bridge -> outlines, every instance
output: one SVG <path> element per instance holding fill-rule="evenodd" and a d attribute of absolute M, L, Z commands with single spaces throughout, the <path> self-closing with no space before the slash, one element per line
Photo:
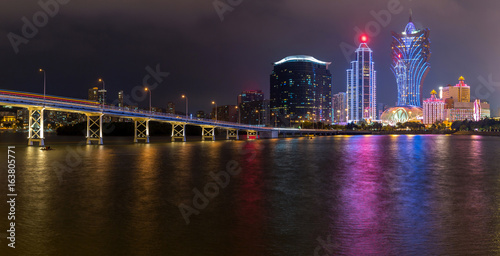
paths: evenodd
<path fill-rule="evenodd" d="M 270 138 L 277 138 L 281 133 L 283 136 L 290 135 L 294 136 L 306 134 L 309 135 L 333 135 L 337 132 L 330 130 L 286 128 L 278 128 L 266 127 L 229 122 L 198 118 L 189 118 L 171 114 L 124 108 L 101 104 L 80 99 L 52 96 L 47 96 L 25 92 L 0 90 L 0 105 L 24 108 L 29 109 L 29 118 L 28 145 L 33 145 L 37 141 L 41 147 L 45 145 L 44 128 L 44 111 L 58 111 L 85 114 L 87 119 L 86 140 L 88 145 L 94 142 L 98 144 L 103 144 L 103 116 L 107 116 L 130 119 L 134 121 L 134 142 L 150 143 L 149 122 L 153 121 L 157 122 L 170 123 L 172 127 L 171 141 L 186 141 L 186 135 L 185 131 L 186 125 L 199 126 L 202 128 L 202 140 L 215 140 L 215 129 L 226 129 L 226 139 L 239 139 L 239 131 L 246 131 L 247 135 L 247 139 L 258 139 L 260 136 Z"/>

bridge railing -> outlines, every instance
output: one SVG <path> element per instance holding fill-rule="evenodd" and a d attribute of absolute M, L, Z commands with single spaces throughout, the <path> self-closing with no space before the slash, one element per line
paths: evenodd
<path fill-rule="evenodd" d="M 147 115 L 151 115 L 152 117 L 156 116 L 160 116 L 174 118 L 179 119 L 179 121 L 184 121 L 188 122 L 194 120 L 196 120 L 214 124 L 215 125 L 220 124 L 243 126 L 241 127 L 260 129 L 265 129 L 268 127 L 255 126 L 243 124 L 232 122 L 217 120 L 201 118 L 195 118 L 187 117 L 180 115 L 158 112 L 151 112 L 146 110 L 138 109 L 129 109 L 126 107 L 120 107 L 108 105 L 105 105 L 105 109 L 109 109 L 119 111 L 126 113 L 139 113 Z"/>
<path fill-rule="evenodd" d="M 17 96 L 2 94 L 0 94 L 2 98 L 6 98 L 18 100 L 18 101 L 28 103 L 26 104 L 31 104 L 35 102 L 40 104 L 42 106 L 57 106 L 53 104 L 62 104 L 67 105 L 72 107 L 77 106 L 88 108 L 91 108 L 97 110 L 103 107 L 100 105 L 96 105 L 86 104 L 82 103 L 68 102 L 64 100 L 46 99 L 42 99 L 34 97 L 22 96 Z"/>

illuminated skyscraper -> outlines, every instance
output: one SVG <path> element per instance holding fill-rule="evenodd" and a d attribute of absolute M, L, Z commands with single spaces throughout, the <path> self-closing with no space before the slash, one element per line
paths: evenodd
<path fill-rule="evenodd" d="M 296 121 L 303 121 L 307 120 L 311 121 L 332 123 L 332 76 L 328 68 L 329 62 L 320 61 L 310 56 L 299 55 L 287 57 L 278 62 L 274 63 L 274 69 L 270 77 L 270 102 L 271 114 L 277 115 L 276 119 L 278 125 L 287 125 L 289 120 Z"/>
<path fill-rule="evenodd" d="M 351 62 L 351 68 L 347 70 L 347 103 L 348 115 L 347 117 L 349 122 L 358 122 L 364 120 L 371 120 L 376 119 L 377 115 L 376 100 L 376 72 L 374 69 L 374 64 L 372 56 L 372 50 L 366 45 L 367 37 L 363 35 L 361 39 L 362 42 L 356 52 L 356 60 Z"/>
<path fill-rule="evenodd" d="M 396 78 L 398 90 L 398 106 L 416 106 L 420 107 L 422 104 L 422 89 L 423 83 L 430 68 L 429 60 L 431 55 L 430 46 L 430 41 L 429 36 L 430 32 L 429 28 L 417 30 L 410 15 L 410 20 L 405 29 L 401 34 L 392 32 L 392 40 L 391 53 L 392 63 L 391 68 Z"/>

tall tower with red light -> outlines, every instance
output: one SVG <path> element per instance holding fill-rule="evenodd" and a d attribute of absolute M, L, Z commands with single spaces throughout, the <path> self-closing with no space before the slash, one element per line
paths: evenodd
<path fill-rule="evenodd" d="M 366 35 L 362 35 L 360 39 L 361 43 L 356 51 L 356 60 L 352 61 L 350 69 L 347 70 L 347 95 L 348 122 L 359 122 L 365 120 L 373 120 L 377 118 L 376 112 L 376 73 L 374 66 L 372 50 L 367 46 L 368 38 Z"/>

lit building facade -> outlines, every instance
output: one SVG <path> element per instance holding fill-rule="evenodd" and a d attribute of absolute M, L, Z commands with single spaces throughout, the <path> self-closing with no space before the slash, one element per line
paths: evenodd
<path fill-rule="evenodd" d="M 88 95 L 88 100 L 94 101 L 98 101 L 99 95 L 98 96 L 99 92 L 97 91 L 99 91 L 98 87 L 94 87 L 90 89 L 89 88 Z"/>
<path fill-rule="evenodd" d="M 366 36 L 362 36 L 362 42 L 356 51 L 356 60 L 351 62 L 351 68 L 347 70 L 347 105 L 348 113 L 347 117 L 349 122 L 358 122 L 364 120 L 372 120 L 377 118 L 376 97 L 376 72 L 374 69 L 374 64 L 372 54 L 372 50 L 366 45 Z"/>
<path fill-rule="evenodd" d="M 424 81 L 430 69 L 429 60 L 431 56 L 429 35 L 431 30 L 427 29 L 416 29 L 410 16 L 410 20 L 401 34 L 392 31 L 391 59 L 392 59 L 391 69 L 395 76 L 397 82 L 398 92 L 398 106 L 415 106 L 420 107 L 422 102 L 422 89 Z"/>
<path fill-rule="evenodd" d="M 237 98 L 238 106 L 238 111 L 240 111 L 238 114 L 238 119 L 241 119 L 241 123 L 246 124 L 250 124 L 254 125 L 258 124 L 259 120 L 259 112 L 263 110 L 264 97 L 264 93 L 260 90 L 247 90 L 238 95 L 238 100 Z"/>
<path fill-rule="evenodd" d="M 490 105 L 485 101 L 481 101 L 477 99 L 471 102 L 470 90 L 471 91 L 470 87 L 465 83 L 465 79 L 462 75 L 459 79 L 459 83 L 454 86 L 448 85 L 443 88 L 443 100 L 445 103 L 445 119 L 450 122 L 468 120 L 478 120 L 490 117 Z"/>
<path fill-rule="evenodd" d="M 297 56 L 290 56 L 274 63 L 274 68 L 270 78 L 270 107 L 271 113 L 277 114 L 277 126 L 284 126 L 291 120 L 294 122 L 308 120 L 312 121 L 332 123 L 332 76 L 327 66 L 332 63 L 320 61 L 310 56 L 299 55 Z"/>
<path fill-rule="evenodd" d="M 198 112 L 197 110 L 196 117 L 199 118 L 205 118 L 205 112 L 203 110 L 199 110 Z"/>
<path fill-rule="evenodd" d="M 472 120 L 478 120 L 491 117 L 490 110 L 490 104 L 485 101 L 481 101 L 478 99 L 473 102 L 459 102 L 453 104 L 453 108 L 445 109 L 445 119 L 451 122 L 457 121 Z"/>
<path fill-rule="evenodd" d="M 437 121 L 444 121 L 445 105 L 444 101 L 436 97 L 437 93 L 434 89 L 431 93 L 431 98 L 424 100 L 423 105 L 423 122 L 425 125 L 429 125 L 433 124 Z"/>
<path fill-rule="evenodd" d="M 334 119 L 333 118 L 334 123 L 343 123 L 347 122 L 347 110 L 348 112 L 347 105 L 347 96 L 345 92 L 341 92 L 332 96 L 332 103 Z"/>
<path fill-rule="evenodd" d="M 123 108 L 124 106 L 124 94 L 123 90 L 120 90 L 118 93 L 118 107 Z"/>
<path fill-rule="evenodd" d="M 442 93 L 443 91 L 442 97 L 445 99 L 453 98 L 455 103 L 456 102 L 469 102 L 471 101 L 470 96 L 470 87 L 466 84 L 465 83 L 465 79 L 462 75 L 459 79 L 459 83 L 454 86 L 449 85 L 443 88 Z"/>
<path fill-rule="evenodd" d="M 167 104 L 166 113 L 171 114 L 175 114 L 176 110 L 175 112 L 175 103 L 171 102 L 168 102 Z"/>
<path fill-rule="evenodd" d="M 99 89 L 97 88 L 99 87 L 94 87 L 88 90 L 88 99 L 92 101 L 96 101 L 100 103 L 106 102 L 106 96 L 107 90 Z"/>
<path fill-rule="evenodd" d="M 380 119 L 381 119 L 384 124 L 393 126 L 399 123 L 414 122 L 423 122 L 423 110 L 421 107 L 409 106 L 401 106 L 399 107 L 393 107 L 388 109 L 384 111 Z"/>
<path fill-rule="evenodd" d="M 217 120 L 222 121 L 234 122 L 235 124 L 238 120 L 238 112 L 237 106 L 233 105 L 224 105 L 222 106 L 218 106 L 217 109 Z M 215 117 L 215 113 L 212 115 L 214 119 Z"/>

